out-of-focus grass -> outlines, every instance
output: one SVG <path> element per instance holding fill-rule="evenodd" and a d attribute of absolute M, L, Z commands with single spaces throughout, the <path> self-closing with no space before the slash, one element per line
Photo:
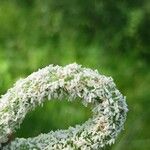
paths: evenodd
<path fill-rule="evenodd" d="M 31 0 L 7 0 L 5 1 L 0 1 L 0 94 L 4 94 L 12 85 L 15 81 L 21 77 L 25 77 L 34 71 L 47 65 L 52 64 L 65 65 L 74 62 L 81 64 L 86 67 L 94 69 L 98 69 L 100 73 L 113 77 L 118 87 L 123 94 L 127 96 L 127 102 L 129 106 L 129 112 L 125 126 L 125 130 L 121 133 L 116 142 L 112 147 L 107 149 L 116 150 L 146 150 L 150 149 L 150 136 L 149 132 L 150 116 L 150 104 L 149 100 L 150 94 L 150 81 L 149 60 L 150 56 L 149 37 L 149 6 L 147 0 L 139 1 L 132 1 L 128 0 L 123 2 L 113 1 L 91 1 L 65 0 L 61 2 L 52 0 L 37 1 Z M 78 123 L 83 123 L 90 115 L 89 110 L 80 106 L 80 103 L 52 102 L 46 102 L 42 108 L 40 107 L 33 112 L 29 113 L 27 117 L 16 134 L 16 136 L 23 137 L 35 136 L 42 132 L 46 132 L 62 128 L 64 129 L 71 125 Z"/>
<path fill-rule="evenodd" d="M 48 133 L 50 130 L 50 128 L 54 131 L 58 129 L 66 129 L 70 126 L 74 126 L 76 124 L 81 124 L 86 121 L 90 116 L 91 118 L 91 112 L 89 108 L 88 107 L 84 107 L 81 103 L 81 100 L 78 100 L 78 99 L 73 102 L 69 102 L 66 100 L 60 100 L 56 99 L 51 101 L 46 101 L 43 106 L 39 106 L 35 111 L 29 113 L 25 119 L 21 127 L 16 134 L 16 136 L 25 137 L 36 136 L 41 133 Z M 30 128 L 32 131 L 32 136 L 31 133 L 29 131 Z M 28 123 L 31 122 L 33 123 Z"/>

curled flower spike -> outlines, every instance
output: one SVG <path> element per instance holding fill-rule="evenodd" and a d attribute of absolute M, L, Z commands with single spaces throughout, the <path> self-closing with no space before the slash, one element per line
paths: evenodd
<path fill-rule="evenodd" d="M 7 93 L 0 98 L 0 147 L 4 150 L 73 150 L 77 149 L 84 150 L 99 150 L 104 148 L 105 146 L 113 144 L 118 134 L 123 128 L 124 123 L 126 119 L 126 114 L 128 110 L 126 103 L 125 98 L 119 91 L 116 86 L 111 77 L 107 77 L 98 73 L 98 71 L 94 71 L 76 64 L 71 64 L 64 67 L 51 65 L 31 74 L 31 75 L 24 79 L 19 80 L 12 88 L 7 91 Z M 83 105 L 88 106 L 86 105 L 90 104 L 93 114 L 92 118 L 88 119 L 85 123 L 81 125 L 77 125 L 74 127 L 70 127 L 66 130 L 58 130 L 54 132 L 52 131 L 46 134 L 41 134 L 36 137 L 32 138 L 17 138 L 5 146 L 2 147 L 2 143 L 8 142 L 8 135 L 15 132 L 15 131 L 20 125 L 28 112 L 33 110 L 36 106 L 41 105 L 44 101 L 46 99 L 50 100 L 54 98 L 61 98 L 67 96 L 69 101 L 73 101 L 79 98 L 82 100 Z"/>

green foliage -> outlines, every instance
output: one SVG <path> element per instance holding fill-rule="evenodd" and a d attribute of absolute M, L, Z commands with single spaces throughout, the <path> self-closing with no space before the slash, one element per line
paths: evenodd
<path fill-rule="evenodd" d="M 129 105 L 129 111 L 125 129 L 114 146 L 109 149 L 116 150 L 145 150 L 150 149 L 149 120 L 150 111 L 149 92 L 150 73 L 149 68 L 150 48 L 149 44 L 150 34 L 150 4 L 148 0 L 128 0 L 124 1 L 102 0 L 89 0 L 85 1 L 81 0 L 42 0 L 6 0 L 0 2 L 0 78 L 0 94 L 5 93 L 8 88 L 20 77 L 25 77 L 34 71 L 49 64 L 58 64 L 63 65 L 75 62 L 79 63 L 85 66 L 97 69 L 104 74 L 113 76 L 119 87 L 127 97 L 127 101 Z M 23 124 L 21 130 L 18 131 L 17 136 L 24 136 L 24 137 L 37 135 L 41 132 L 47 132 L 52 129 L 61 128 L 66 128 L 70 125 L 82 122 L 88 118 L 89 114 L 87 110 L 79 109 L 79 104 L 69 105 L 65 103 L 61 104 L 55 103 L 46 103 L 43 108 L 39 108 L 29 115 Z M 40 116 L 41 121 L 37 121 Z M 58 107 L 58 111 L 54 109 Z M 66 114 L 62 112 L 69 112 Z"/>

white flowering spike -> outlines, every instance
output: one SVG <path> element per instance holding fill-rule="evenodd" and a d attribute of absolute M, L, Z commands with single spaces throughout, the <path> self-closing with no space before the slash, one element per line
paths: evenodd
<path fill-rule="evenodd" d="M 7 91 L 7 93 L 0 98 L 0 149 L 5 150 L 77 150 L 75 149 L 84 150 L 99 150 L 104 148 L 105 146 L 113 144 L 119 132 L 123 129 L 123 125 L 126 119 L 127 107 L 126 103 L 125 98 L 119 91 L 116 86 L 111 77 L 107 77 L 98 73 L 98 71 L 94 71 L 88 68 L 84 68 L 80 65 L 75 64 L 71 64 L 64 67 L 51 65 L 31 74 L 31 75 L 24 79 L 19 80 L 12 88 Z M 77 99 L 75 98 L 80 98 L 85 106 L 90 104 L 93 114 L 92 118 L 91 118 L 82 125 L 77 125 L 74 127 L 69 127 L 68 130 L 63 130 L 51 131 L 47 134 L 41 134 L 36 137 L 32 138 L 17 138 L 13 141 L 3 146 L 3 143 L 7 142 L 10 134 L 15 132 L 19 127 L 28 112 L 33 110 L 37 106 L 43 103 L 45 99 L 61 98 L 67 95 L 70 102 Z"/>

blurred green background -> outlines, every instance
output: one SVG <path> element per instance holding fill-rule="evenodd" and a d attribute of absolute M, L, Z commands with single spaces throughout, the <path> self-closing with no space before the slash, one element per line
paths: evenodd
<path fill-rule="evenodd" d="M 117 1 L 111 0 L 43 0 L 0 0 L 0 94 L 4 94 L 12 85 L 15 81 L 21 77 L 25 77 L 34 71 L 50 64 L 66 65 L 75 62 L 94 69 L 98 69 L 100 73 L 113 77 L 118 87 L 123 94 L 127 96 L 127 102 L 129 106 L 129 111 L 127 120 L 125 125 L 125 129 L 119 136 L 116 142 L 109 150 L 149 150 L 150 148 L 150 87 L 150 44 L 150 5 L 149 0 L 119 0 Z M 38 108 L 33 112 L 29 113 L 25 120 L 15 135 L 19 137 L 29 137 L 35 136 L 42 132 L 46 133 L 51 130 L 61 129 L 65 129 L 78 123 L 83 123 L 91 114 L 88 108 L 83 107 L 80 102 L 73 103 L 63 102 L 54 102 L 45 102 L 44 106 Z"/>

